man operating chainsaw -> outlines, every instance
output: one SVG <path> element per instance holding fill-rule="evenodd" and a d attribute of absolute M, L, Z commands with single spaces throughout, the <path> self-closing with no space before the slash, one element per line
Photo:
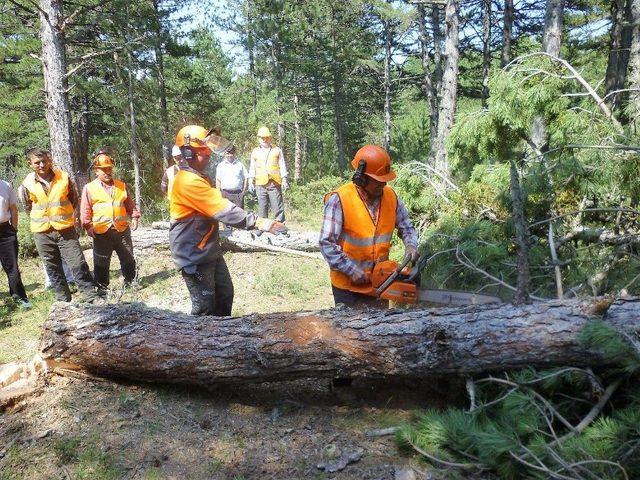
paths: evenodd
<path fill-rule="evenodd" d="M 325 195 L 324 218 L 319 241 L 322 253 L 329 265 L 334 301 L 350 307 L 388 308 L 388 302 L 371 293 L 371 277 L 375 264 L 388 260 L 392 235 L 396 227 L 405 247 L 405 259 L 415 263 L 419 257 L 417 247 L 418 239 L 409 217 L 407 209 L 391 187 L 385 185 L 397 176 L 391 169 L 391 158 L 386 150 L 376 145 L 366 145 L 357 151 L 351 163 L 355 171 L 352 181 Z"/>

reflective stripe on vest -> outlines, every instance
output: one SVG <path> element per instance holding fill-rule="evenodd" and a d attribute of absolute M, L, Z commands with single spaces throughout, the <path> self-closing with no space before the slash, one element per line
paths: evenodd
<path fill-rule="evenodd" d="M 56 230 L 62 230 L 74 226 L 74 209 L 68 198 L 70 183 L 68 174 L 58 169 L 54 169 L 54 176 L 50 184 L 49 192 L 45 193 L 43 186 L 35 178 L 35 172 L 29 173 L 23 183 L 23 185 L 27 190 L 32 206 L 30 213 L 30 227 L 32 232 L 46 232 L 52 228 Z"/>
<path fill-rule="evenodd" d="M 92 219 L 93 230 L 98 234 L 106 233 L 112 225 L 119 232 L 125 231 L 129 224 L 130 218 L 126 212 L 125 203 L 127 196 L 126 186 L 124 182 L 115 179 L 112 189 L 112 196 L 107 192 L 98 178 L 86 185 L 90 197 L 93 214 Z"/>
<path fill-rule="evenodd" d="M 255 185 L 266 185 L 271 179 L 280 184 L 282 183 L 281 173 L 279 165 L 280 151 L 279 147 L 272 147 L 268 149 L 258 147 L 253 149 L 252 154 L 252 160 L 254 161 L 255 171 Z"/>
<path fill-rule="evenodd" d="M 371 272 L 375 264 L 388 259 L 391 244 L 391 240 L 396 224 L 396 218 L 397 198 L 395 193 L 390 187 L 385 186 L 380 201 L 378 219 L 375 225 L 366 206 L 360 197 L 354 184 L 349 183 L 337 189 L 335 193 L 339 194 L 343 215 L 343 224 L 338 243 L 345 254 L 364 271 Z M 342 289 L 357 291 L 358 287 L 352 284 L 349 276 L 337 270 L 331 270 L 330 274 L 332 285 Z"/>

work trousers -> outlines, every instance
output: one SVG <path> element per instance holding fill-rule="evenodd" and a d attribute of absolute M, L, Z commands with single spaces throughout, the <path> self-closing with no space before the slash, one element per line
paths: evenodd
<path fill-rule="evenodd" d="M 258 216 L 262 218 L 269 218 L 268 215 L 269 207 L 275 215 L 275 220 L 281 222 L 285 221 L 284 203 L 281 186 L 271 180 L 268 184 L 260 186 L 256 184 L 256 192 L 258 204 Z"/>
<path fill-rule="evenodd" d="M 341 303 L 350 308 L 361 309 L 387 309 L 389 306 L 389 301 L 343 289 L 338 288 L 332 285 L 332 291 L 336 307 L 340 303 Z"/>
<path fill-rule="evenodd" d="M 134 254 L 130 228 L 128 227 L 123 232 L 119 232 L 115 229 L 111 228 L 104 233 L 95 235 L 93 242 L 94 276 L 99 289 L 106 289 L 110 283 L 109 273 L 111 258 L 114 250 L 118 256 L 125 285 L 129 284 L 134 280 L 136 273 L 136 264 Z"/>
<path fill-rule="evenodd" d="M 63 259 L 70 268 L 79 290 L 86 295 L 87 299 L 95 298 L 95 285 L 81 248 L 75 228 L 71 227 L 60 231 L 52 230 L 46 232 L 33 234 L 37 250 L 43 262 L 55 293 L 56 301 L 71 301 L 71 295 L 67 281 L 64 274 L 62 263 Z"/>
<path fill-rule="evenodd" d="M 0 263 L 7 276 L 10 294 L 12 297 L 27 300 L 25 289 L 21 277 L 18 265 L 18 244 L 16 230 L 8 221 L 0 225 Z"/>
<path fill-rule="evenodd" d="M 221 256 L 212 262 L 198 265 L 195 273 L 187 273 L 183 268 L 182 275 L 190 294 L 192 305 L 191 315 L 200 315 L 231 316 L 234 292 L 233 285 L 229 271 L 223 257 Z"/>
<path fill-rule="evenodd" d="M 224 190 L 224 188 L 221 192 L 223 197 L 231 201 L 232 203 L 240 208 L 244 209 L 244 195 L 242 190 Z"/>

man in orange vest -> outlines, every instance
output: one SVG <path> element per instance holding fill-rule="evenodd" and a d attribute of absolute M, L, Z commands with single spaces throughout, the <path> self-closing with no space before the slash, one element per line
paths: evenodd
<path fill-rule="evenodd" d="M 407 209 L 391 187 L 385 184 L 397 177 L 391 169 L 391 159 L 387 151 L 377 145 L 366 145 L 356 152 L 351 164 L 355 171 L 351 181 L 325 196 L 324 218 L 319 241 L 322 253 L 329 265 L 334 299 L 336 304 L 341 303 L 353 307 L 388 307 L 388 302 L 358 292 L 371 281 L 371 273 L 375 264 L 388 259 L 392 235 L 396 229 L 405 246 L 405 257 L 414 262 L 420 257 L 417 248 L 417 234 L 410 221 Z"/>
<path fill-rule="evenodd" d="M 288 189 L 287 172 L 285 160 L 281 149 L 271 143 L 272 138 L 270 130 L 265 126 L 258 128 L 257 136 L 260 143 L 258 147 L 253 149 L 250 157 L 249 178 L 250 189 L 255 191 L 258 202 L 258 216 L 262 218 L 268 218 L 269 205 L 276 221 L 285 222 L 284 203 L 282 193 Z"/>
<path fill-rule="evenodd" d="M 118 256 L 125 285 L 129 285 L 134 280 L 136 272 L 136 266 L 131 235 L 131 230 L 137 230 L 140 215 L 124 182 L 112 178 L 114 163 L 110 156 L 102 151 L 95 158 L 92 166 L 96 174 L 96 178 L 84 187 L 81 200 L 81 222 L 88 235 L 93 238 L 94 277 L 102 294 L 109 284 L 109 272 L 111 257 L 114 251 Z"/>
<path fill-rule="evenodd" d="M 281 223 L 261 218 L 240 208 L 224 197 L 204 173 L 208 166 L 211 153 L 223 154 L 231 145 L 215 133 L 196 125 L 188 125 L 177 133 L 176 143 L 181 149 L 186 166 L 180 166 L 169 194 L 170 206 L 170 247 L 174 263 L 181 272 L 189 291 L 192 303 L 191 315 L 204 315 L 227 316 L 231 315 L 234 291 L 231 278 L 220 248 L 218 234 L 220 222 L 233 227 L 248 229 L 255 228 L 273 233 L 285 233 L 287 228 Z"/>
<path fill-rule="evenodd" d="M 51 155 L 48 151 L 34 148 L 26 151 L 26 157 L 33 172 L 27 175 L 20 188 L 20 195 L 26 211 L 30 214 L 30 226 L 38 252 L 43 261 L 58 301 L 71 301 L 71 294 L 63 269 L 62 259 L 70 268 L 79 290 L 89 302 L 96 299 L 95 285 L 82 251 L 75 228 L 74 211 L 78 202 L 78 196 L 74 185 L 67 173 L 57 168 L 54 169 Z"/>

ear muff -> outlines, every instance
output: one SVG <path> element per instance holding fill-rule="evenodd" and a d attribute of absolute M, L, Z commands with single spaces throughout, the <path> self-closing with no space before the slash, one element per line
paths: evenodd
<path fill-rule="evenodd" d="M 352 177 L 352 182 L 357 186 L 362 188 L 366 187 L 368 182 L 368 178 L 365 174 L 366 166 L 366 162 L 364 159 L 360 159 L 358 163 L 358 167 Z"/>
<path fill-rule="evenodd" d="M 181 153 L 184 160 L 189 161 L 190 161 L 195 157 L 193 149 L 189 146 L 182 146 L 184 147 L 180 147 Z"/>

